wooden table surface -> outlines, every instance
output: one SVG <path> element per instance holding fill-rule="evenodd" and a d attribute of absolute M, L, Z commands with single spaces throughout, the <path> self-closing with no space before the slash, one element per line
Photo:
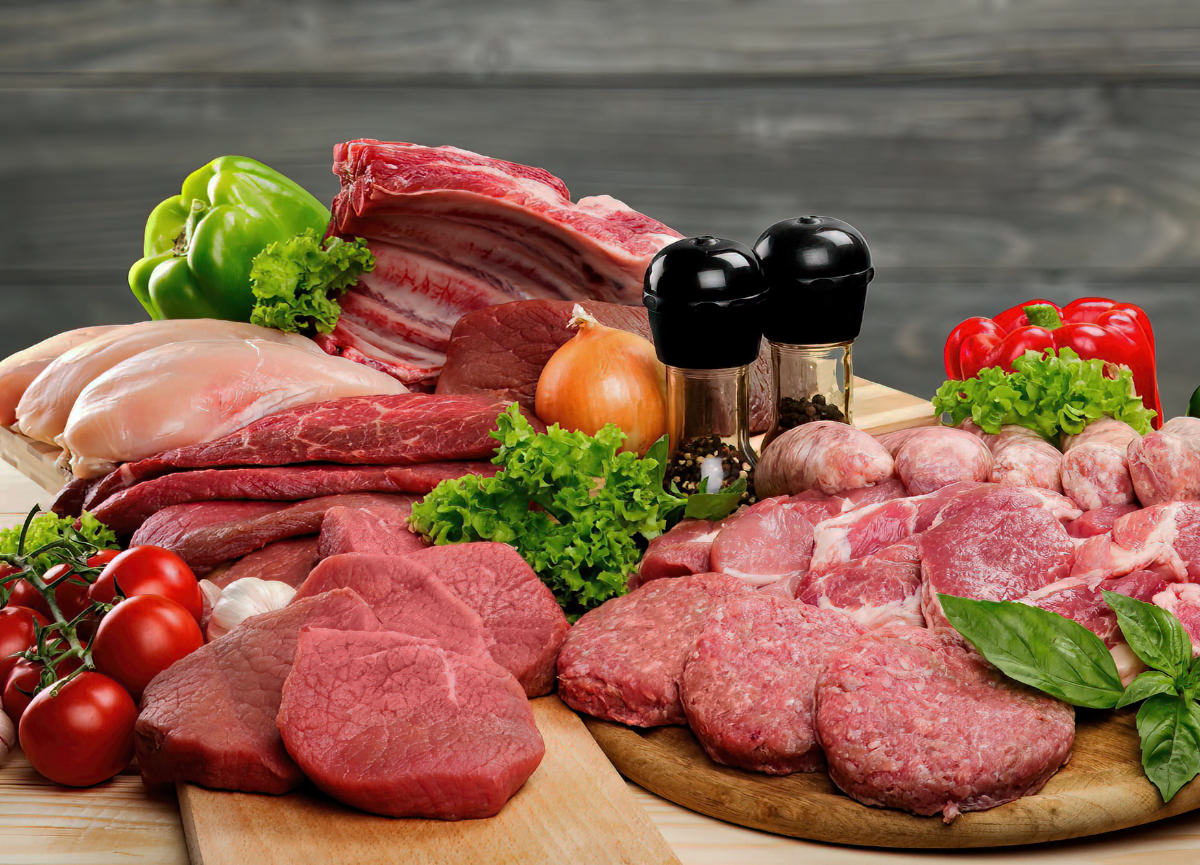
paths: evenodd
<path fill-rule="evenodd" d="M 99 787 L 88 791 L 62 790 L 40 778 L 18 752 L 0 770 L 0 863 L 19 865 L 150 863 L 157 865 L 186 865 L 188 859 L 176 804 L 172 796 L 148 796 L 135 773 L 128 772 Z M 963 854 L 842 848 L 794 840 L 734 826 L 695 814 L 635 787 L 632 791 L 685 865 L 772 865 L 802 862 L 808 865 L 867 863 L 943 863 L 1006 861 L 1018 855 L 1022 864 L 1053 863 L 1057 865 L 1192 865 L 1200 860 L 1200 811 L 1143 827 L 1086 840 L 1033 847 L 967 851 Z M 0 527 L 17 522 L 34 502 L 46 503 L 46 493 L 7 464 L 0 463 Z M 396 851 L 396 862 L 403 861 L 403 851 Z"/>

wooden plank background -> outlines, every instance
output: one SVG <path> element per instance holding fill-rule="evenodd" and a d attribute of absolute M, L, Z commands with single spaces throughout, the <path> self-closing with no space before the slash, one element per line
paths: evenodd
<path fill-rule="evenodd" d="M 1200 278 L 1200 4 L 1193 0 L 669 0 L 533 0 L 501 4 L 479 0 L 300 0 L 293 2 L 66 0 L 0 6 L 0 326 L 0 354 L 63 328 L 139 316 L 123 275 L 139 251 L 144 216 L 191 170 L 213 156 L 236 151 L 261 158 L 330 199 L 337 187 L 328 167 L 334 142 L 359 136 L 455 145 L 545 167 L 564 178 L 575 195 L 608 192 L 687 233 L 719 233 L 749 242 L 775 219 L 812 211 L 840 216 L 859 226 L 872 242 L 878 272 L 856 356 L 859 374 L 912 392 L 928 393 L 941 381 L 941 341 L 956 321 L 1041 294 L 1063 300 L 1098 292 L 1145 304 L 1157 325 L 1167 414 L 1180 413 L 1200 374 L 1192 347 Z"/>

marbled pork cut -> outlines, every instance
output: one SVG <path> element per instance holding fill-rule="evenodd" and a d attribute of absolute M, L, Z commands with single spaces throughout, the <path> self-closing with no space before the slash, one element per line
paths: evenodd
<path fill-rule="evenodd" d="M 174 505 L 159 511 L 143 523 L 131 538 L 131 545 L 150 544 L 170 549 L 186 561 L 193 570 L 201 574 L 226 561 L 246 555 L 271 543 L 288 538 L 317 534 L 326 511 L 333 507 L 411 506 L 416 497 L 373 493 L 358 493 L 322 497 L 295 503 L 265 502 L 203 502 Z"/>
<path fill-rule="evenodd" d="M 421 817 L 452 820 L 494 816 L 539 766 L 545 750 L 527 699 L 511 676 L 488 659 L 458 654 L 394 632 L 360 632 L 312 628 L 301 635 L 294 665 L 286 680 L 276 722 L 287 751 L 314 784 L 333 798 L 362 810 L 397 817 Z"/>
<path fill-rule="evenodd" d="M 283 582 L 293 587 L 299 586 L 319 561 L 316 538 L 310 536 L 277 541 L 215 570 L 208 578 L 219 588 L 223 588 L 242 578 L 253 577 L 268 581 Z"/>
<path fill-rule="evenodd" d="M 1111 532 L 1117 520 L 1127 514 L 1132 513 L 1140 509 L 1137 504 L 1126 504 L 1124 505 L 1109 505 L 1086 511 L 1080 517 L 1065 524 L 1068 534 L 1077 539 L 1085 539 L 1105 534 Z"/>
<path fill-rule="evenodd" d="M 1127 450 L 1128 465 L 1137 498 L 1144 507 L 1166 502 L 1200 500 L 1200 418 L 1180 416 L 1168 421 L 1158 430 L 1132 441 Z"/>
<path fill-rule="evenodd" d="M 120 362 L 90 382 L 78 396 L 61 435 L 55 439 L 69 456 L 76 477 L 96 477 L 110 472 L 118 463 L 140 460 L 166 450 L 216 440 L 261 418 L 294 407 L 337 398 L 406 392 L 401 384 L 383 373 L 292 345 L 270 341 L 221 339 L 173 343 L 153 348 Z"/>
<path fill-rule="evenodd" d="M 993 466 L 992 454 L 979 438 L 966 431 L 951 427 L 930 426 L 907 429 L 879 436 L 878 440 L 891 454 L 895 462 L 896 473 L 912 495 L 924 495 L 958 482 L 984 482 L 989 480 Z"/>
<path fill-rule="evenodd" d="M 74 329 L 56 334 L 29 347 L 0 360 L 0 426 L 12 426 L 16 420 L 16 408 L 27 388 L 48 365 L 74 347 L 89 341 L 124 325 L 104 325 Z"/>
<path fill-rule="evenodd" d="M 708 755 L 718 763 L 777 775 L 819 770 L 824 762 L 813 735 L 814 690 L 817 678 L 828 659 L 863 634 L 863 629 L 839 612 L 819 609 L 779 597 L 758 592 L 731 599 L 710 615 L 684 668 L 680 695 L 688 723 Z"/>
<path fill-rule="evenodd" d="M 1152 602 L 1178 618 L 1191 639 L 1193 656 L 1200 656 L 1200 583 L 1175 583 L 1163 587 L 1162 591 L 1153 596 Z"/>
<path fill-rule="evenodd" d="M 680 234 L 608 196 L 587 197 L 573 204 L 562 181 L 545 171 L 449 147 L 357 140 L 335 146 L 334 169 L 342 184 L 332 207 L 331 235 L 366 237 L 378 263 L 340 299 L 342 313 L 334 332 L 317 337 L 325 350 L 386 370 L 403 381 L 424 387 L 432 386 L 442 366 L 452 327 L 463 314 L 489 306 L 527 298 L 592 299 L 636 304 L 649 258 Z"/>
<path fill-rule="evenodd" d="M 216 789 L 282 794 L 300 785 L 304 777 L 286 753 L 275 723 L 283 683 L 292 667 L 299 633 L 306 626 L 371 632 L 379 627 L 378 620 L 360 597 L 343 589 L 251 618 L 232 631 L 183 658 L 155 677 L 145 689 L 135 729 L 135 747 L 139 769 L 147 785 L 185 781 Z"/>
<path fill-rule="evenodd" d="M 865 636 L 829 661 L 817 684 L 815 734 L 825 754 L 832 781 L 853 798 L 867 805 L 897 808 L 921 815 L 941 814 L 948 823 L 961 812 L 987 809 L 1035 792 L 1068 760 L 1074 739 L 1074 715 L 1072 707 L 1010 681 L 950 635 L 897 625 Z"/>
<path fill-rule="evenodd" d="M 955 516 L 944 519 L 921 535 L 919 545 L 922 573 L 922 613 L 929 628 L 948 625 L 937 596 L 939 593 L 985 600 L 1016 600 L 1043 586 L 1068 576 L 1074 559 L 1074 544 L 1060 521 L 1045 509 L 1037 506 L 1011 507 L 1012 502 L 993 495 L 977 496 L 965 504 L 961 496 Z M 1002 491 L 1020 492 L 1012 488 L 998 488 Z"/>
<path fill-rule="evenodd" d="M 686 723 L 678 687 L 685 664 L 708 615 L 728 599 L 750 590 L 739 579 L 723 574 L 700 574 L 678 578 L 654 580 L 622 597 L 615 598 L 583 615 L 569 631 L 558 658 L 559 695 L 572 709 L 601 718 L 640 727 Z"/>
<path fill-rule="evenodd" d="M 546 363 L 557 349 L 574 335 L 575 331 L 568 327 L 576 302 L 567 300 L 534 299 L 500 304 L 469 312 L 458 320 L 451 334 L 445 364 L 437 381 L 436 392 L 440 394 L 483 393 L 518 402 L 532 413 L 537 382 Z M 631 306 L 584 299 L 578 304 L 602 325 L 630 332 L 651 340 L 647 313 L 643 305 Z M 752 433 L 766 431 L 770 421 L 770 370 L 769 345 L 764 341 L 758 357 L 750 368 L 750 425 Z"/>
<path fill-rule="evenodd" d="M 570 625 L 553 594 L 515 549 L 505 544 L 484 542 L 429 547 L 408 556 L 408 560 L 426 567 L 465 603 L 478 613 L 487 629 L 489 652 L 495 661 L 514 675 L 531 698 L 552 692 L 555 682 L 555 663 Z"/>
<path fill-rule="evenodd" d="M 489 657 L 485 627 L 477 613 L 459 599 L 426 568 L 404 558 L 352 553 L 330 557 L 320 562 L 298 589 L 292 603 L 336 589 L 351 589 L 370 606 L 383 628 L 431 641 L 442 648 L 462 654 Z"/>
<path fill-rule="evenodd" d="M 785 496 L 763 499 L 726 519 L 711 548 L 711 570 L 737 577 L 755 588 L 801 576 L 808 571 L 813 547 L 813 526 L 840 508 L 840 501 L 832 498 L 827 501 L 797 501 Z"/>
<path fill-rule="evenodd" d="M 393 556 L 401 556 L 423 549 L 427 542 L 409 528 L 408 521 L 414 500 L 406 500 L 393 506 L 349 507 L 334 507 L 326 511 L 321 523 L 317 547 L 318 557 L 323 558 L 345 553 L 368 553 Z"/>
<path fill-rule="evenodd" d="M 920 627 L 925 624 L 921 609 L 921 569 L 917 537 L 909 537 L 872 554 L 839 564 L 820 572 L 811 571 L 800 581 L 796 597 L 799 601 L 822 608 L 841 611 L 864 627 L 873 629 L 897 622 Z"/>
<path fill-rule="evenodd" d="M 1186 502 L 1170 502 L 1134 511 L 1116 519 L 1110 533 L 1089 538 L 1079 546 L 1071 575 L 1092 580 L 1118 576 L 1144 569 L 1155 570 L 1176 581 L 1200 581 L 1200 503 Z"/>
<path fill-rule="evenodd" d="M 976 425 L 970 418 L 961 423 L 961 428 L 979 437 L 992 453 L 993 461 L 989 481 L 1004 485 L 1040 488 L 1062 494 L 1061 470 L 1063 457 L 1062 452 L 1031 429 L 1017 425 L 1002 425 L 998 434 L 988 434 Z"/>
<path fill-rule="evenodd" d="M 712 571 L 711 554 L 713 544 L 724 523 L 705 520 L 684 519 L 668 531 L 650 541 L 639 565 L 639 571 L 629 579 L 629 590 L 634 589 L 652 580 L 677 577 Z"/>
<path fill-rule="evenodd" d="M 829 421 L 816 421 L 797 426 L 785 432 L 766 447 L 755 471 L 756 493 L 761 497 L 800 493 L 811 488 L 830 495 L 882 482 L 894 474 L 895 463 L 888 451 L 872 436 L 844 423 Z"/>
<path fill-rule="evenodd" d="M 466 474 L 494 475 L 499 467 L 485 462 L 457 461 L 404 466 L 365 466 L 322 464 L 197 470 L 177 472 L 149 480 L 117 493 L 98 505 L 91 513 L 120 535 L 128 535 L 153 514 L 168 506 L 190 502 L 221 500 L 252 500 L 293 501 L 346 493 L 369 492 L 427 494 L 443 480 L 458 478 Z"/>
<path fill-rule="evenodd" d="M 1141 436 L 1128 424 L 1110 417 L 1103 417 L 1093 421 L 1079 434 L 1065 437 L 1061 477 L 1064 492 L 1084 511 L 1111 505 L 1124 505 L 1137 502 L 1127 459 L 1127 451 L 1130 444 Z"/>
<path fill-rule="evenodd" d="M 496 440 L 490 436 L 497 418 L 509 403 L 480 395 L 447 396 L 424 394 L 398 394 L 340 399 L 298 407 L 266 417 L 220 439 L 170 451 L 119 467 L 88 492 L 83 505 L 91 510 L 119 490 L 148 479 L 183 469 L 240 466 L 278 466 L 312 462 L 364 465 L 410 465 L 442 461 L 490 459 L 495 454 Z M 527 414 L 536 431 L 544 431 L 544 425 Z"/>

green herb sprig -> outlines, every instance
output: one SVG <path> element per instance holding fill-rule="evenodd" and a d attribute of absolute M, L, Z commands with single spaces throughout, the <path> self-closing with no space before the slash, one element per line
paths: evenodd
<path fill-rule="evenodd" d="M 643 457 L 620 450 L 626 435 L 611 423 L 592 436 L 551 426 L 546 433 L 537 433 L 515 404 L 499 416 L 493 436 L 500 444 L 494 463 L 503 467 L 493 478 L 475 475 L 444 481 L 413 508 L 410 523 L 413 529 L 437 545 L 484 540 L 507 543 L 515 547 L 553 592 L 568 615 L 574 617 L 627 590 L 628 577 L 635 571 L 646 542 L 661 534 L 679 516 L 718 520 L 736 508 L 745 484 L 715 493 L 702 493 L 688 497 L 664 488 L 668 449 L 666 437 L 659 439 Z"/>
<path fill-rule="evenodd" d="M 1193 659 L 1191 639 L 1177 618 L 1160 607 L 1105 590 L 1102 597 L 1117 616 L 1119 627 L 1131 650 L 1150 668 L 1123 688 L 1110 652 L 1095 634 L 1070 619 L 1053 612 L 1017 602 L 976 600 L 939 594 L 942 607 L 951 624 L 991 662 L 1009 677 L 1077 706 L 1095 709 L 1116 709 L 1142 702 L 1135 719 L 1141 743 L 1143 771 L 1168 803 L 1185 783 L 1200 775 L 1200 658 Z"/>
<path fill-rule="evenodd" d="M 1040 353 L 1030 350 L 1013 362 L 1013 373 L 994 366 L 982 369 L 974 379 L 945 381 L 931 400 L 936 414 L 949 414 L 949 423 L 956 426 L 969 417 L 987 433 L 996 434 L 1004 424 L 1027 426 L 1055 443 L 1061 434 L 1078 434 L 1093 420 L 1103 416 L 1110 416 L 1127 423 L 1141 434 L 1149 433 L 1155 412 L 1147 408 L 1134 390 L 1132 373 L 1127 367 L 1116 368 L 1100 359 L 1083 360 L 1070 347 Z M 1106 374 L 1115 370 L 1115 378 Z"/>
<path fill-rule="evenodd" d="M 309 334 L 330 332 L 336 326 L 341 310 L 336 298 L 357 282 L 360 276 L 374 268 L 375 259 L 362 238 L 349 241 L 334 237 L 322 239 L 310 228 L 295 237 L 270 244 L 253 259 L 250 277 L 255 303 L 251 316 L 251 323 L 283 331 Z"/>

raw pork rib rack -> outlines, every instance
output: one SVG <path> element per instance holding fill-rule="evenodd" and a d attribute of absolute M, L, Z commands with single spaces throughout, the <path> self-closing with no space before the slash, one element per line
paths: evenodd
<path fill-rule="evenodd" d="M 430 388 L 441 370 L 451 330 L 462 314 L 491 305 L 529 298 L 590 299 L 637 304 L 644 270 L 655 252 L 681 235 L 609 196 L 584 197 L 573 204 L 562 181 L 544 170 L 495 159 L 454 148 L 358 140 L 336 145 L 333 169 L 343 185 L 333 204 L 330 234 L 367 238 L 377 266 L 343 297 L 341 320 L 333 332 L 318 339 L 324 350 L 382 369 L 407 384 Z"/>

